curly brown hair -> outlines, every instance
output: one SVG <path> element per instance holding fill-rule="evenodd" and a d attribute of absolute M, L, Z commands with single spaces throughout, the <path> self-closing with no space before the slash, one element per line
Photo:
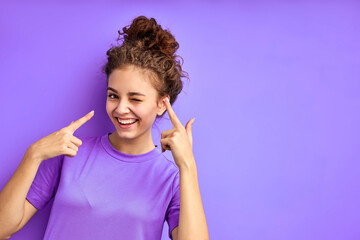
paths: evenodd
<path fill-rule="evenodd" d="M 138 16 L 133 20 L 131 24 L 122 28 L 123 33 L 119 30 L 119 36 L 117 40 L 123 40 L 119 46 L 112 46 L 107 52 L 108 60 L 102 69 L 107 76 L 107 86 L 109 82 L 109 77 L 113 70 L 126 68 L 129 65 L 133 65 L 148 76 L 151 83 L 158 93 L 158 102 L 163 96 L 170 95 L 170 104 L 174 103 L 178 95 L 183 88 L 182 76 L 188 79 L 188 73 L 183 71 L 178 57 L 184 62 L 183 58 L 175 54 L 179 47 L 179 43 L 175 39 L 168 29 L 164 30 L 156 21 L 153 17 L 149 19 L 144 16 Z M 166 111 L 163 112 L 162 117 Z"/>

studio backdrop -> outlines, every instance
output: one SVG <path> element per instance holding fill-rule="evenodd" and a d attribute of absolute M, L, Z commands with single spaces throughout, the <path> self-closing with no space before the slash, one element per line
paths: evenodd
<path fill-rule="evenodd" d="M 0 6 L 0 122 L 0 189 L 4 187 L 20 163 L 28 147 L 36 141 L 62 128 L 94 109 L 95 116 L 75 132 L 74 136 L 98 136 L 115 130 L 106 112 L 106 77 L 101 68 L 106 60 L 106 51 L 113 45 L 117 44 L 118 30 L 139 15 L 155 18 L 163 28 L 169 28 L 179 43 L 178 53 L 184 60 L 182 67 L 189 75 L 189 80 L 184 79 L 184 89 L 172 107 L 184 126 L 192 117 L 196 118 L 192 128 L 194 154 L 197 167 L 199 184 L 210 236 L 214 240 L 236 239 L 247 240 L 354 240 L 360 238 L 360 146 L 360 1 L 128 1 L 94 0 L 90 1 L 1 1 Z M 43 238 L 52 205 L 52 201 L 44 209 L 36 213 L 23 229 L 13 235 L 11 239 L 39 240 Z M 167 112 L 163 119 L 157 122 L 152 131 L 155 144 L 159 144 L 161 131 L 172 128 Z M 162 239 L 167 239 L 168 225 L 164 223 Z M 170 150 L 164 153 L 173 162 Z"/>

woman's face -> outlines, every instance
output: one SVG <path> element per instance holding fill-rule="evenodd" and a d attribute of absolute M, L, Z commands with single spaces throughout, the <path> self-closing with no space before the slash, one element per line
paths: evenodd
<path fill-rule="evenodd" d="M 146 141 L 151 139 L 151 130 L 153 123 L 156 118 L 157 114 L 161 115 L 166 109 L 165 105 L 161 101 L 157 102 L 158 93 L 150 83 L 148 78 L 132 65 L 128 65 L 125 69 L 115 69 L 110 75 L 108 81 L 106 108 L 107 113 L 113 123 L 120 138 L 125 139 L 133 140 L 137 138 L 142 139 Z M 136 122 L 130 125 L 120 125 L 117 119 L 127 119 L 136 120 Z M 127 128 L 120 127 L 122 126 Z"/>

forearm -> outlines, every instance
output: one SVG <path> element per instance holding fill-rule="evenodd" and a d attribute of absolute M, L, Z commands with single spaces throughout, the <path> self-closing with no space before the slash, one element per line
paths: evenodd
<path fill-rule="evenodd" d="M 197 176 L 197 171 L 195 162 L 193 159 L 191 166 L 184 167 L 180 168 L 180 214 L 179 218 L 178 239 L 181 240 L 204 240 L 209 239 L 209 235 L 204 211 L 202 203 L 198 181 Z"/>
<path fill-rule="evenodd" d="M 0 235 L 7 235 L 19 224 L 22 219 L 24 211 L 24 207 L 26 196 L 33 181 L 40 163 L 36 158 L 35 160 L 28 150 L 25 154 L 23 159 L 17 169 L 13 175 L 1 191 L 0 194 Z"/>

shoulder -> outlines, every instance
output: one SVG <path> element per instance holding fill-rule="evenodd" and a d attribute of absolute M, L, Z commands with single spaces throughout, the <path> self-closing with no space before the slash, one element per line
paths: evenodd
<path fill-rule="evenodd" d="M 83 143 L 86 142 L 91 141 L 95 141 L 99 138 L 101 137 L 99 136 L 76 136 L 77 138 L 83 141 Z"/>
<path fill-rule="evenodd" d="M 167 167 L 171 172 L 177 174 L 175 173 L 179 172 L 179 169 L 175 162 L 172 160 L 171 160 L 163 154 L 161 154 L 160 157 L 161 160 Z"/>
<path fill-rule="evenodd" d="M 97 152 L 100 147 L 100 145 L 99 143 L 101 139 L 101 136 L 74 136 L 76 137 L 81 141 L 81 145 L 79 146 L 78 151 L 76 155 L 79 157 L 84 156 L 89 156 L 87 155 L 91 152 Z"/>
<path fill-rule="evenodd" d="M 101 136 L 76 136 L 77 138 L 81 140 L 83 146 L 84 145 L 94 145 L 99 141 L 100 141 Z"/>
<path fill-rule="evenodd" d="M 173 183 L 171 188 L 172 196 L 176 190 L 177 186 L 179 185 L 180 179 L 180 172 L 178 167 L 175 162 L 171 160 L 163 154 L 161 154 L 161 159 L 165 166 L 166 166 L 166 170 L 161 172 L 163 173 L 163 175 L 166 175 L 167 180 Z M 164 174 L 165 172 L 167 174 Z"/>

